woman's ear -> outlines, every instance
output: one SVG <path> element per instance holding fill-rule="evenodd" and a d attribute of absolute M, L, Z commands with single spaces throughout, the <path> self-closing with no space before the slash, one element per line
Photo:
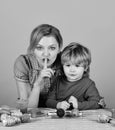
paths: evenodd
<path fill-rule="evenodd" d="M 61 50 L 59 47 L 58 51 L 58 55 L 61 51 Z"/>
<path fill-rule="evenodd" d="M 89 66 L 86 66 L 84 70 L 86 72 L 88 70 Z"/>

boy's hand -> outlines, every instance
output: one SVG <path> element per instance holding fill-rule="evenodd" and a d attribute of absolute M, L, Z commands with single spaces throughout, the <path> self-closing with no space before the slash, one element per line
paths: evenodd
<path fill-rule="evenodd" d="M 78 102 L 77 98 L 76 98 L 73 96 L 71 96 L 68 101 L 70 103 L 72 103 L 74 108 L 77 109 L 78 109 Z"/>
<path fill-rule="evenodd" d="M 70 106 L 70 105 L 67 101 L 63 101 L 58 103 L 57 104 L 56 108 L 59 109 L 60 108 L 64 110 L 67 110 Z"/>

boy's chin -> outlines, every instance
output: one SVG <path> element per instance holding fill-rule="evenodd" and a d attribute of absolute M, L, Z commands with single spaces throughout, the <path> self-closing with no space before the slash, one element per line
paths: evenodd
<path fill-rule="evenodd" d="M 78 81 L 76 79 L 69 79 L 67 80 L 71 82 Z"/>
<path fill-rule="evenodd" d="M 68 81 L 72 82 L 80 80 L 82 78 L 68 78 Z"/>

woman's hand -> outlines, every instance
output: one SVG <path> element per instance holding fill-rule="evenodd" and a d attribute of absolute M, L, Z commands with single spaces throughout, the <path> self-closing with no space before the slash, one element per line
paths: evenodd
<path fill-rule="evenodd" d="M 46 77 L 51 78 L 52 76 L 53 74 L 54 76 L 54 72 L 51 68 L 47 68 L 47 57 L 44 62 L 44 66 L 42 70 L 41 70 L 37 79 L 35 83 L 36 84 L 38 84 L 35 86 L 40 86 L 41 92 L 43 90 L 44 86 L 44 78 Z"/>
<path fill-rule="evenodd" d="M 72 103 L 74 108 L 77 109 L 78 109 L 78 102 L 77 98 L 73 97 L 75 96 L 70 96 L 69 100 L 67 101 L 70 103 Z"/>
<path fill-rule="evenodd" d="M 70 106 L 70 105 L 67 101 L 64 101 L 57 103 L 56 109 L 57 107 L 57 109 L 62 108 L 63 110 L 67 110 Z"/>
<path fill-rule="evenodd" d="M 45 68 L 41 70 L 40 73 L 39 78 L 43 79 L 45 77 L 49 77 L 50 78 L 53 74 L 54 76 L 54 71 L 50 68 Z"/>

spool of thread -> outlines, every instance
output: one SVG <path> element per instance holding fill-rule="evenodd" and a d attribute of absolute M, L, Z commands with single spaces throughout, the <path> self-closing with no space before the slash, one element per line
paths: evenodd
<path fill-rule="evenodd" d="M 68 110 L 70 110 L 74 109 L 73 105 L 74 104 L 70 103 L 69 102 L 70 106 Z"/>
<path fill-rule="evenodd" d="M 48 92 L 50 87 L 50 78 L 48 77 L 44 77 L 44 92 Z"/>
<path fill-rule="evenodd" d="M 48 77 L 44 77 L 44 92 L 48 92 L 50 87 L 50 78 Z M 47 65 L 48 59 L 46 57 L 44 60 L 44 69 L 47 69 Z"/>
<path fill-rule="evenodd" d="M 73 108 L 73 104 L 71 103 L 70 103 L 70 106 L 67 111 L 64 111 L 62 108 L 58 109 L 57 110 L 57 116 L 61 118 L 65 116 L 72 116 L 72 111 L 69 111 L 75 109 Z"/>
<path fill-rule="evenodd" d="M 64 110 L 60 108 L 61 109 L 57 109 L 57 116 L 61 118 L 65 116 L 65 111 Z"/>
<path fill-rule="evenodd" d="M 69 117 L 73 117 L 76 116 L 76 117 L 80 116 L 78 109 L 73 109 L 72 111 L 68 110 L 64 111 L 64 110 L 60 108 L 61 109 L 57 109 L 57 116 L 61 118 L 65 116 Z"/>

